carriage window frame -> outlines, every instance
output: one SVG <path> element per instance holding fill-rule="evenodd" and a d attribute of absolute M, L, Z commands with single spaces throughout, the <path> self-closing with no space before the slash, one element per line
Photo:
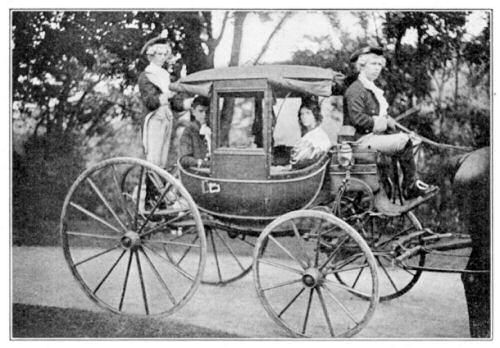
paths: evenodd
<path fill-rule="evenodd" d="M 226 80 L 214 81 L 211 99 L 211 110 L 210 117 L 212 132 L 212 153 L 225 154 L 254 155 L 265 156 L 265 163 L 267 178 L 271 178 L 270 172 L 271 160 L 270 150 L 271 142 L 271 129 L 269 117 L 270 113 L 270 107 L 271 103 L 269 101 L 272 96 L 271 88 L 266 79 L 259 78 L 257 79 L 248 79 Z M 219 99 L 219 94 L 229 93 L 263 93 L 263 106 L 262 135 L 263 147 L 259 148 L 240 148 L 218 147 L 220 122 L 218 101 Z"/>
<path fill-rule="evenodd" d="M 266 95 L 264 90 L 232 90 L 220 90 L 216 92 L 215 101 L 216 107 L 214 108 L 216 121 L 214 124 L 215 136 L 213 144 L 214 150 L 242 152 L 256 152 L 260 153 L 265 150 L 266 141 L 264 139 L 266 136 L 264 120 L 266 116 Z M 221 102 L 224 100 L 230 100 L 230 98 L 244 98 L 253 99 L 254 103 L 260 100 L 260 109 L 261 124 L 258 130 L 261 134 L 261 146 L 258 146 L 257 141 L 254 137 L 253 141 L 254 147 L 248 146 L 230 146 L 229 142 L 230 138 L 231 125 L 234 120 L 234 113 L 227 129 L 227 145 L 222 145 L 222 109 Z M 254 109 L 254 118 L 252 123 L 248 126 L 247 130 L 251 130 L 255 125 L 257 114 L 255 106 Z"/>

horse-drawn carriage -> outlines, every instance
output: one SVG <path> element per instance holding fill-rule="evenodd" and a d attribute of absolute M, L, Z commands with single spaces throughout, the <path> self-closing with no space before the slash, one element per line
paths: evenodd
<path fill-rule="evenodd" d="M 369 322 L 379 300 L 390 300 L 407 292 L 416 282 L 424 269 L 425 255 L 422 246 L 440 237 L 423 227 L 411 211 L 431 196 L 403 203 L 389 199 L 380 183 L 375 151 L 363 149 L 346 138 L 310 166 L 292 170 L 274 149 L 273 131 L 280 114 L 280 103 L 287 99 L 311 95 L 327 97 L 331 95 L 332 84 L 339 75 L 331 70 L 304 66 L 255 66 L 220 68 L 194 73 L 171 85 L 174 90 L 210 97 L 211 156 L 209 168 L 185 168 L 180 165 L 178 178 L 147 161 L 135 158 L 111 158 L 85 170 L 71 187 L 63 206 L 60 229 L 65 257 L 73 274 L 87 295 L 100 306 L 113 312 L 152 315 L 163 315 L 175 313 L 191 298 L 200 284 L 225 285 L 244 276 L 252 270 L 258 297 L 273 320 L 294 336 L 342 337 L 355 335 Z"/>

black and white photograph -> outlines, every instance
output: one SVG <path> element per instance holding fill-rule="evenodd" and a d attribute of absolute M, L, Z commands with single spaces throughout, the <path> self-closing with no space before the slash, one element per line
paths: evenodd
<path fill-rule="evenodd" d="M 9 289 L 10 341 L 71 340 L 311 340 L 410 340 L 493 341 L 492 211 L 493 205 L 493 157 L 493 25 L 495 10 L 487 8 L 436 8 L 335 8 L 333 1 L 328 8 L 141 8 L 138 2 L 135 8 L 9 8 L 9 168 L 10 178 Z"/>

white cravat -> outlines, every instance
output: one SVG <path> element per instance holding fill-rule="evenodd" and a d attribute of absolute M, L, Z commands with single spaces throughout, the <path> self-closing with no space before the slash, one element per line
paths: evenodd
<path fill-rule="evenodd" d="M 359 74 L 358 78 L 365 88 L 373 92 L 377 101 L 379 105 L 379 115 L 377 116 L 387 116 L 388 104 L 388 103 L 384 96 L 384 91 L 378 87 L 371 81 L 368 80 L 364 75 L 360 74 Z"/>
<path fill-rule="evenodd" d="M 170 86 L 170 75 L 167 70 L 164 69 L 155 64 L 151 63 L 146 67 L 145 71 L 149 80 L 159 88 L 163 94 L 167 94 L 170 95 L 169 84 Z"/>
<path fill-rule="evenodd" d="M 208 152 L 209 155 L 211 152 L 211 129 L 205 124 L 201 125 L 199 133 L 199 134 L 204 136 L 207 146 Z"/>

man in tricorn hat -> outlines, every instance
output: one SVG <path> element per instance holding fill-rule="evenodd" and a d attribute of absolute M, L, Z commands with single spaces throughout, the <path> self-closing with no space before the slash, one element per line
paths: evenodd
<path fill-rule="evenodd" d="M 366 46 L 355 52 L 351 57 L 351 62 L 355 63 L 356 69 L 359 73 L 357 80 L 352 83 L 344 94 L 344 125 L 352 125 L 356 130 L 356 137 L 361 145 L 369 146 L 380 152 L 397 158 L 403 171 L 403 194 L 408 200 L 425 194 L 435 189 L 417 178 L 416 165 L 413 156 L 413 146 L 409 135 L 395 130 L 395 120 L 388 115 L 388 104 L 381 89 L 373 83 L 379 76 L 386 63 L 382 48 Z"/>
<path fill-rule="evenodd" d="M 169 156 L 170 148 L 170 141 L 172 130 L 173 118 L 169 103 L 169 99 L 171 95 L 169 88 L 170 82 L 170 74 L 163 67 L 171 55 L 171 49 L 166 40 L 167 32 L 165 31 L 157 37 L 152 39 L 146 43 L 141 52 L 146 54 L 149 64 L 141 74 L 138 79 L 138 83 L 142 101 L 148 112 L 144 120 L 143 133 L 143 143 L 145 150 L 147 160 L 159 166 L 168 170 L 172 169 L 175 164 L 171 162 L 175 156 Z"/>

